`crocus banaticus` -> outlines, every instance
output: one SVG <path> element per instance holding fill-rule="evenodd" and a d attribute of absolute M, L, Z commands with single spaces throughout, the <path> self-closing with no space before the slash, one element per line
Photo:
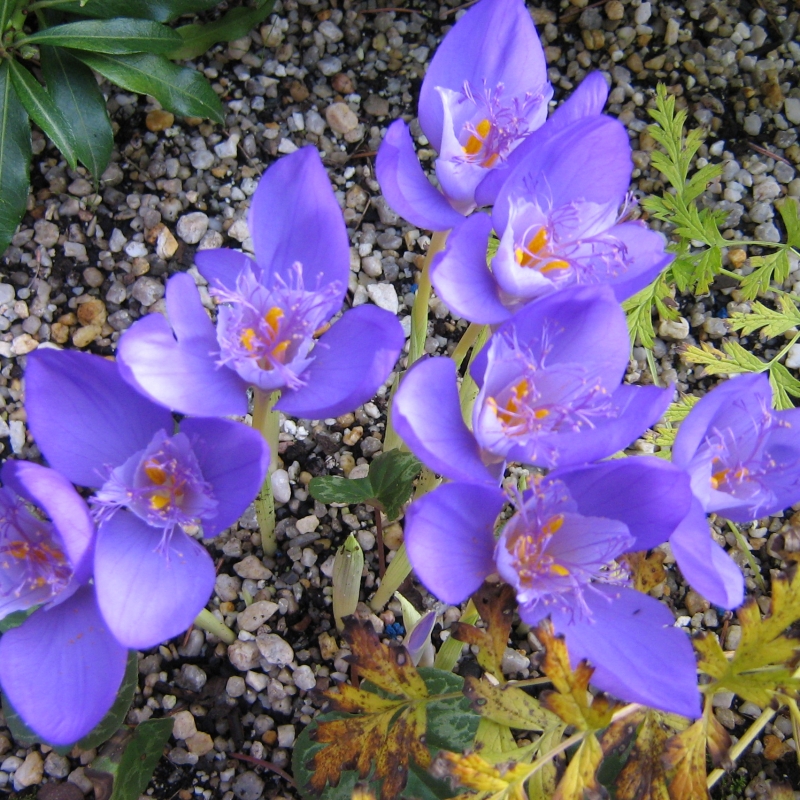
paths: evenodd
<path fill-rule="evenodd" d="M 448 230 L 475 208 L 475 190 L 491 171 L 503 169 L 510 154 L 544 122 L 552 89 L 548 82 L 544 54 L 528 10 L 522 0 L 481 0 L 456 23 L 435 53 L 422 84 L 419 105 L 419 121 L 423 132 L 437 152 L 436 173 L 442 192 L 430 185 L 417 159 L 407 124 L 399 119 L 391 125 L 377 156 L 376 173 L 387 202 L 395 211 L 418 226 L 432 230 Z"/>
<path fill-rule="evenodd" d="M 632 166 L 630 145 L 626 131 L 618 121 L 597 114 L 568 124 L 527 154 L 509 174 L 498 195 L 490 217 L 483 213 L 473 214 L 451 232 L 445 249 L 431 263 L 431 281 L 442 299 L 456 314 L 479 324 L 497 324 L 510 317 L 515 310 L 534 299 L 574 284 L 611 284 L 618 301 L 627 298 L 651 282 L 673 257 L 666 253 L 664 237 L 639 222 L 624 222 Z M 485 256 L 492 227 L 498 233 L 499 245 L 489 267 Z"/>
<path fill-rule="evenodd" d="M 614 561 L 627 552 L 645 549 L 665 540 L 692 502 L 687 477 L 681 471 L 654 458 L 642 457 L 557 471 L 534 481 L 532 488 L 516 499 L 516 511 L 495 539 L 493 528 L 508 497 L 496 487 L 457 483 L 443 485 L 411 504 L 406 517 L 405 540 L 411 564 L 424 585 L 438 598 L 449 603 L 461 603 L 494 573 L 515 588 L 521 619 L 534 626 L 549 616 L 557 633 L 564 634 L 573 663 L 585 658 L 595 667 L 592 683 L 620 698 L 691 717 L 699 716 L 700 707 L 693 650 L 687 635 L 675 627 L 672 613 L 656 600 L 627 587 L 627 572 Z"/>
<path fill-rule="evenodd" d="M 39 606 L 20 626 L 5 632 L 0 640 L 0 684 L 6 697 L 28 726 L 48 743 L 65 746 L 76 742 L 97 725 L 113 703 L 124 675 L 127 651 L 110 632 L 99 611 L 94 589 L 88 582 L 91 573 L 95 528 L 88 507 L 66 478 L 51 469 L 27 462 L 6 462 L 0 475 L 4 486 L 0 490 L 0 619 L 12 612 Z M 47 680 L 39 680 L 46 665 Z"/>
<path fill-rule="evenodd" d="M 325 418 L 345 413 L 371 398 L 390 373 L 405 340 L 397 317 L 375 306 L 365 305 L 347 311 L 331 327 L 327 323 L 341 308 L 349 277 L 349 245 L 344 221 L 317 151 L 309 146 L 277 161 L 263 176 L 250 204 L 249 221 L 256 261 L 241 252 L 223 249 L 197 252 L 195 262 L 221 304 L 216 329 L 203 308 L 198 290 L 189 275 L 176 275 L 167 282 L 166 297 L 169 321 L 154 313 L 135 323 L 120 340 L 118 355 L 123 375 L 153 399 L 179 412 L 207 416 L 246 415 L 248 386 L 267 392 L 282 390 L 276 409 L 300 417 Z"/>
<path fill-rule="evenodd" d="M 418 458 L 434 471 L 456 481 L 496 482 L 505 462 L 515 461 L 547 468 L 585 463 L 609 456 L 628 445 L 660 417 L 671 399 L 672 390 L 621 384 L 628 362 L 630 344 L 624 315 L 610 287 L 581 287 L 564 290 L 530 304 L 497 329 L 473 363 L 470 371 L 480 390 L 472 411 L 472 432 L 462 421 L 454 363 L 445 357 L 423 360 L 409 370 L 396 393 L 392 414 L 396 430 Z"/>
<path fill-rule="evenodd" d="M 683 574 L 694 588 L 716 604 L 729 608 L 739 605 L 743 598 L 742 574 L 724 550 L 712 540 L 705 514 L 712 512 L 732 521 L 742 523 L 778 512 L 800 500 L 800 409 L 777 411 L 772 410 L 772 391 L 767 375 L 738 376 L 716 387 L 701 399 L 681 423 L 672 452 L 673 463 L 689 472 L 696 501 L 691 512 L 671 539 L 671 547 Z"/>
<path fill-rule="evenodd" d="M 94 555 L 94 582 L 100 609 L 112 633 L 125 646 L 142 650 L 186 630 L 208 600 L 216 577 L 213 563 L 206 549 L 185 532 L 201 526 L 204 536 L 213 536 L 235 523 L 264 482 L 269 460 L 268 448 L 259 432 L 240 423 L 214 418 L 185 418 L 177 430 L 171 412 L 146 398 L 122 378 L 116 365 L 99 357 L 83 353 L 40 350 L 29 356 L 26 374 L 26 409 L 31 430 L 48 463 L 75 484 L 96 490 L 91 500 L 99 523 Z"/>

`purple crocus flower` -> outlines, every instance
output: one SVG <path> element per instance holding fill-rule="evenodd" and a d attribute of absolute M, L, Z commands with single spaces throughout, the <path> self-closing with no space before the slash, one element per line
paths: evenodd
<path fill-rule="evenodd" d="M 673 463 L 689 472 L 696 501 L 691 512 L 670 540 L 678 564 L 691 585 L 714 603 L 729 608 L 739 605 L 743 598 L 742 576 L 738 568 L 720 546 L 712 540 L 705 514 L 710 513 L 741 523 L 779 512 L 800 500 L 800 409 L 777 411 L 772 410 L 772 390 L 767 375 L 741 375 L 716 387 L 699 401 L 680 426 L 672 452 Z"/>
<path fill-rule="evenodd" d="M 399 119 L 391 125 L 377 156 L 376 173 L 385 197 L 394 210 L 418 226 L 433 230 L 448 230 L 476 207 L 475 190 L 491 171 L 502 170 L 511 153 L 544 122 L 552 89 L 547 80 L 544 54 L 528 10 L 521 0 L 481 0 L 456 23 L 435 53 L 422 84 L 419 105 L 419 120 L 422 130 L 438 154 L 435 171 L 443 192 L 439 192 L 429 183 L 417 159 L 407 124 Z"/>
<path fill-rule="evenodd" d="M 445 358 L 426 359 L 413 366 L 402 381 L 393 403 L 394 427 L 416 455 L 433 470 L 453 480 L 473 482 L 496 482 L 506 461 L 515 461 L 549 468 L 584 463 L 603 458 L 622 449 L 660 418 L 672 396 L 672 390 L 621 384 L 629 359 L 629 341 L 625 317 L 609 286 L 566 289 L 527 306 L 495 332 L 472 364 L 471 373 L 480 390 L 472 412 L 472 432 L 462 420 L 453 361 Z"/>
<path fill-rule="evenodd" d="M 186 418 L 176 427 L 171 412 L 146 398 L 123 379 L 114 363 L 85 353 L 39 350 L 29 356 L 26 378 L 26 407 L 29 424 L 37 443 L 50 465 L 75 484 L 96 490 L 91 500 L 99 523 L 93 563 L 94 580 L 100 610 L 113 635 L 125 646 L 142 650 L 185 631 L 208 600 L 215 580 L 214 565 L 206 549 L 185 532 L 201 528 L 206 537 L 214 536 L 235 522 L 259 491 L 268 468 L 269 450 L 260 433 L 240 423 L 214 418 Z"/>
<path fill-rule="evenodd" d="M 349 245 L 344 221 L 317 151 L 308 146 L 278 161 L 265 173 L 252 200 L 248 218 L 257 260 L 233 250 L 209 250 L 196 253 L 197 265 L 221 303 L 216 329 L 201 303 L 199 292 L 189 275 L 176 275 L 168 281 L 166 299 L 169 321 L 154 313 L 135 323 L 120 339 L 118 356 L 124 376 L 153 399 L 179 412 L 207 416 L 246 415 L 248 386 L 266 392 L 282 390 L 276 408 L 290 415 L 314 418 L 339 416 L 371 398 L 393 368 L 405 340 L 397 317 L 370 304 L 349 310 L 330 327 L 327 323 L 341 307 L 349 277 Z"/>
<path fill-rule="evenodd" d="M 0 473 L 4 486 L 0 490 L 0 619 L 12 612 L 41 606 L 18 627 L 5 632 L 0 639 L 0 684 L 6 697 L 28 726 L 51 745 L 71 745 L 97 725 L 113 703 L 124 675 L 127 651 L 110 632 L 100 612 L 93 586 L 86 584 L 91 574 L 95 527 L 86 504 L 65 477 L 50 469 L 27 462 L 7 462 Z M 44 666 L 47 670 L 47 680 L 37 680 Z"/>
<path fill-rule="evenodd" d="M 445 249 L 432 261 L 431 280 L 442 300 L 458 315 L 480 324 L 495 324 L 506 320 L 515 310 L 534 299 L 570 285 L 604 283 L 612 285 L 618 301 L 627 298 L 651 282 L 673 257 L 665 252 L 665 237 L 638 222 L 625 222 L 632 165 L 628 136 L 620 122 L 604 116 L 589 116 L 567 125 L 526 154 L 503 183 L 490 217 L 482 213 L 470 216 L 451 232 Z M 492 227 L 498 234 L 499 246 L 489 268 L 485 259 Z"/>
<path fill-rule="evenodd" d="M 515 588 L 522 620 L 535 626 L 549 615 L 556 632 L 565 636 L 573 663 L 587 658 L 595 668 L 592 680 L 597 687 L 620 698 L 691 717 L 700 715 L 694 654 L 688 637 L 674 626 L 673 616 L 663 604 L 628 587 L 626 571 L 614 561 L 625 553 L 649 548 L 665 540 L 687 511 L 692 499 L 687 475 L 656 458 L 642 457 L 554 472 L 534 480 L 532 488 L 515 499 L 516 511 L 494 539 L 496 520 L 507 499 L 500 488 L 459 483 L 446 484 L 414 502 L 407 512 L 405 538 L 411 564 L 424 585 L 436 596 L 447 603 L 461 603 L 494 573 Z"/>

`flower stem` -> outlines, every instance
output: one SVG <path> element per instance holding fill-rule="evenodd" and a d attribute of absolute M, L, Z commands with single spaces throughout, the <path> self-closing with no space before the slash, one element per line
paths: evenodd
<path fill-rule="evenodd" d="M 427 337 L 428 306 L 432 290 L 430 278 L 430 265 L 435 255 L 443 249 L 449 231 L 434 232 L 425 257 L 411 314 L 412 322 L 410 344 L 407 364 L 408 368 L 423 355 L 425 342 Z"/>
<path fill-rule="evenodd" d="M 462 416 L 466 425 L 471 429 L 472 414 L 472 410 L 479 391 L 478 387 L 468 370 L 462 381 L 459 393 Z M 491 333 L 489 326 L 482 326 L 474 342 L 469 363 L 470 367 L 481 350 L 485 344 Z"/>
<path fill-rule="evenodd" d="M 453 670 L 461 654 L 464 643 L 450 636 L 442 645 L 436 656 L 434 663 L 434 667 L 448 672 Z M 471 598 L 466 608 L 459 619 L 459 622 L 472 625 L 477 621 L 479 614 Z"/>
<path fill-rule="evenodd" d="M 278 457 L 279 413 L 273 409 L 280 394 L 276 392 L 268 394 L 255 388 L 252 427 L 260 431 L 269 445 L 270 453 L 270 464 L 267 476 L 255 503 L 256 513 L 262 540 L 262 548 L 265 555 L 274 555 L 277 550 L 277 542 L 275 536 L 275 509 L 271 483 L 271 477 L 277 467 Z"/>
<path fill-rule="evenodd" d="M 237 638 L 236 634 L 227 626 L 216 618 L 209 610 L 204 608 L 198 615 L 194 621 L 194 626 L 215 636 L 228 645 L 232 644 Z"/>
<path fill-rule="evenodd" d="M 726 523 L 736 539 L 738 547 L 742 551 L 746 558 L 753 574 L 754 579 L 761 590 L 766 592 L 766 585 L 758 565 L 745 538 L 737 526 L 730 521 Z"/>
<path fill-rule="evenodd" d="M 461 367 L 462 363 L 468 352 L 473 346 L 478 338 L 484 331 L 484 326 L 474 323 L 470 323 L 460 339 L 451 356 L 456 365 L 457 369 Z"/>

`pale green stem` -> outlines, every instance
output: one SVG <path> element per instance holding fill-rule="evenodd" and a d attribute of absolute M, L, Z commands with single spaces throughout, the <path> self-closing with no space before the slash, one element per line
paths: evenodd
<path fill-rule="evenodd" d="M 458 343 L 451 356 L 456 365 L 457 369 L 461 367 L 463 361 L 469 351 L 483 331 L 484 326 L 476 323 L 470 323 Z"/>
<path fill-rule="evenodd" d="M 430 244 L 425 257 L 411 314 L 412 319 L 409 352 L 407 362 L 408 368 L 423 355 L 425 343 L 427 338 L 428 306 L 432 290 L 430 278 L 430 265 L 435 255 L 443 249 L 449 231 L 433 232 Z"/>
<path fill-rule="evenodd" d="M 194 626 L 207 632 L 215 636 L 228 645 L 232 644 L 237 638 L 236 634 L 227 626 L 219 620 L 207 609 L 203 609 L 194 621 Z"/>
<path fill-rule="evenodd" d="M 728 753 L 726 759 L 734 763 L 761 732 L 777 713 L 777 710 L 766 708 L 745 733 L 733 746 Z M 725 770 L 717 768 L 710 773 L 707 778 L 707 788 L 710 790 L 725 773 Z"/>
<path fill-rule="evenodd" d="M 393 449 L 407 449 L 405 445 L 393 426 L 393 402 L 389 402 L 387 412 L 387 419 L 384 440 L 383 452 L 387 452 Z M 389 396 L 393 399 L 399 385 L 400 379 L 400 374 L 396 373 Z"/>
<path fill-rule="evenodd" d="M 269 446 L 270 452 L 270 465 L 264 484 L 255 502 L 256 514 L 259 526 L 264 555 L 273 556 L 277 550 L 277 542 L 275 536 L 275 509 L 271 483 L 271 477 L 277 467 L 279 430 L 279 413 L 272 408 L 280 395 L 276 392 L 269 394 L 255 388 L 252 427 L 261 432 Z"/>
<path fill-rule="evenodd" d="M 728 526 L 736 539 L 739 548 L 744 554 L 753 573 L 753 576 L 760 589 L 766 593 L 766 586 L 759 567 L 749 547 L 745 538 L 737 526 L 728 520 Z"/>
<path fill-rule="evenodd" d="M 459 392 L 461 410 L 463 419 L 466 425 L 471 429 L 472 427 L 472 410 L 479 391 L 478 387 L 471 375 L 469 369 L 463 379 Z M 469 364 L 471 365 L 491 334 L 490 326 L 483 326 L 476 338 L 472 351 Z"/>
<path fill-rule="evenodd" d="M 464 643 L 450 636 L 442 645 L 436 656 L 434 663 L 434 667 L 448 672 L 453 670 L 461 654 Z M 478 620 L 478 612 L 471 598 L 459 620 L 460 622 L 472 625 Z"/>

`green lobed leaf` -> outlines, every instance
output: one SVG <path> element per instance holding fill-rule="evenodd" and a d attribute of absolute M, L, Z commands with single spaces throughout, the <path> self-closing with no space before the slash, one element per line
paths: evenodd
<path fill-rule="evenodd" d="M 205 117 L 223 123 L 222 104 L 214 91 L 202 75 L 193 69 L 178 67 L 163 56 L 146 53 L 140 54 L 114 55 L 75 50 L 74 54 L 87 65 L 108 79 L 126 90 L 153 96 L 167 110 L 183 116 Z"/>
<path fill-rule="evenodd" d="M 95 178 L 99 178 L 108 165 L 113 148 L 113 135 L 105 100 L 90 69 L 67 51 L 60 48 L 42 47 L 40 51 L 42 70 L 49 94 L 68 121 L 73 139 L 73 146 L 78 158 Z"/>
<path fill-rule="evenodd" d="M 792 398 L 800 398 L 800 382 L 789 371 L 783 364 L 777 362 L 771 365 L 769 372 L 769 377 L 773 392 L 773 405 L 778 410 L 785 410 L 795 408 Z"/>
<path fill-rule="evenodd" d="M 374 497 L 379 501 L 389 520 L 395 520 L 399 515 L 403 506 L 410 498 L 413 488 L 413 483 L 422 468 L 422 463 L 411 454 L 397 449 L 383 453 L 374 459 L 370 465 L 369 480 L 373 489 Z"/>
<path fill-rule="evenodd" d="M 314 498 L 323 504 L 338 503 L 343 503 L 348 505 L 368 502 L 373 496 L 372 486 L 368 478 L 350 479 L 338 476 L 319 476 L 312 478 L 309 484 L 309 491 Z"/>
<path fill-rule="evenodd" d="M 10 59 L 0 61 L 0 255 L 6 250 L 16 229 L 26 210 L 29 182 L 29 168 L 31 156 L 31 137 L 27 114 L 13 87 L 10 72 Z"/>
<path fill-rule="evenodd" d="M 163 753 L 164 748 L 172 733 L 174 724 L 172 718 L 149 719 L 136 727 L 132 739 L 125 749 L 118 766 L 114 783 L 114 789 L 110 800 L 136 800 L 146 788 Z"/>
<path fill-rule="evenodd" d="M 168 22 L 182 15 L 199 13 L 218 5 L 221 0 L 87 0 L 84 4 L 71 0 L 64 0 L 64 2 L 54 4 L 51 9 L 64 11 L 90 17 L 106 19 L 121 17 L 128 17 L 153 20 L 159 22 Z"/>
<path fill-rule="evenodd" d="M 177 32 L 154 21 L 123 17 L 109 20 L 81 20 L 47 28 L 18 40 L 15 44 L 21 45 L 27 44 L 59 46 L 91 51 L 96 53 L 121 54 L 146 52 L 167 54 L 180 45 L 181 39 Z"/>
<path fill-rule="evenodd" d="M 787 231 L 787 241 L 790 246 L 796 248 L 800 248 L 800 204 L 796 198 L 790 197 L 785 197 L 781 202 L 776 204 Z"/>
<path fill-rule="evenodd" d="M 759 302 L 753 302 L 751 313 L 734 312 L 730 318 L 731 329 L 750 335 L 759 329 L 761 337 L 767 339 L 780 336 L 791 329 L 800 325 L 800 311 L 787 295 L 782 294 L 777 297 L 781 309 L 772 309 Z"/>
<path fill-rule="evenodd" d="M 790 266 L 787 249 L 782 247 L 767 256 L 761 257 L 752 257 L 749 262 L 756 267 L 753 272 L 743 278 L 739 287 L 745 300 L 754 300 L 758 295 L 769 291 L 772 280 L 782 284 L 788 276 Z"/>
<path fill-rule="evenodd" d="M 27 69 L 14 60 L 9 60 L 10 74 L 15 91 L 30 117 L 54 143 L 64 156 L 71 168 L 75 169 L 77 165 L 77 157 L 69 124 L 52 98 Z"/>
<path fill-rule="evenodd" d="M 206 24 L 195 23 L 176 29 L 182 40 L 169 55 L 174 59 L 191 59 L 203 54 L 218 42 L 236 40 L 246 35 L 272 12 L 275 0 L 258 0 L 254 8 L 233 8 L 218 20 Z"/>

